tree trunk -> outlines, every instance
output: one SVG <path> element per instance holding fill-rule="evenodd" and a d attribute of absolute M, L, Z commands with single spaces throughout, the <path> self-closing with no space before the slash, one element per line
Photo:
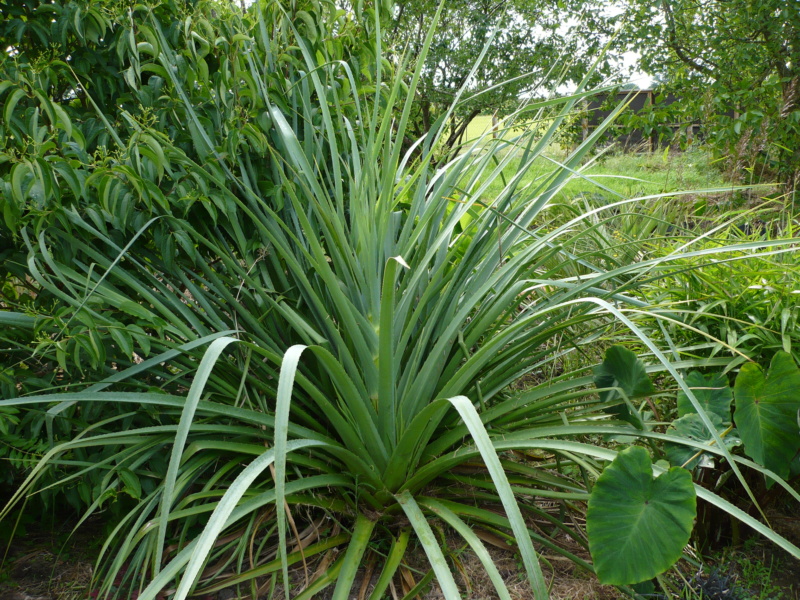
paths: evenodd
<path fill-rule="evenodd" d="M 445 144 L 445 147 L 448 151 L 452 149 L 465 132 L 472 120 L 480 114 L 480 110 L 475 109 L 467 117 L 460 122 L 454 125 L 453 129 Z"/>

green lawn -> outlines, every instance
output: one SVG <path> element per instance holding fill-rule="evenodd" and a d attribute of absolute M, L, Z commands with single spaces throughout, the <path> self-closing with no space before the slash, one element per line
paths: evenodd
<path fill-rule="evenodd" d="M 492 128 L 492 115 L 480 115 L 473 119 L 468 126 L 465 136 L 465 141 L 472 140 L 481 136 Z M 518 134 L 522 132 L 522 128 L 516 127 L 510 130 L 510 134 Z M 499 128 L 502 129 L 503 125 L 502 121 L 499 121 Z"/>
<path fill-rule="evenodd" d="M 491 115 L 480 115 L 471 121 L 467 128 L 466 137 L 467 140 L 473 139 L 478 137 L 491 128 L 492 124 L 492 119 Z"/>
<path fill-rule="evenodd" d="M 560 194 L 562 201 L 582 193 L 601 194 L 611 201 L 618 195 L 624 199 L 676 191 L 699 190 L 714 188 L 733 187 L 713 163 L 708 153 L 697 149 L 687 152 L 618 153 L 611 152 L 597 158 L 584 170 L 575 175 L 574 179 Z M 492 129 L 492 115 L 480 115 L 471 122 L 467 129 L 465 140 L 474 140 Z M 556 163 L 541 161 L 533 165 L 524 179 L 524 183 L 529 183 L 553 170 Z M 547 155 L 556 162 L 565 159 L 565 151 L 554 144 Z M 488 190 L 487 197 L 495 197 L 502 188 L 502 182 L 498 178 Z M 517 168 L 518 160 L 513 160 L 505 172 L 510 176 Z M 523 131 L 513 127 L 508 133 L 512 135 Z"/>
<path fill-rule="evenodd" d="M 631 198 L 671 192 L 726 188 L 733 187 L 713 164 L 709 155 L 701 151 L 683 153 L 609 154 L 600 158 L 576 172 L 571 182 L 560 192 L 556 200 L 567 200 L 581 194 L 601 194 L 609 203 L 616 199 Z M 523 180 L 523 184 L 531 183 L 547 175 L 565 156 L 563 151 L 556 147 L 546 155 L 555 162 L 540 160 L 531 167 Z M 487 190 L 486 197 L 496 197 L 502 188 L 503 182 L 498 179 Z M 510 177 L 515 171 L 519 160 L 515 158 L 504 172 Z"/>

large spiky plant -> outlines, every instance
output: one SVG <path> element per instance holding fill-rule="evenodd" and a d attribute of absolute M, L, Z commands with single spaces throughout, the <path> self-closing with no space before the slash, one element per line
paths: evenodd
<path fill-rule="evenodd" d="M 299 20 L 313 28 L 313 17 L 284 14 L 261 6 L 253 28 L 234 35 L 238 50 L 228 74 L 202 105 L 192 101 L 197 73 L 184 68 L 185 48 L 197 35 L 165 35 L 156 20 L 141 24 L 146 70 L 162 75 L 194 145 L 191 152 L 158 132 L 156 125 L 129 118 L 133 135 L 122 147 L 126 184 L 110 185 L 120 172 L 111 172 L 104 207 L 123 206 L 132 189 L 157 197 L 192 192 L 217 218 L 181 219 L 171 208 L 140 224 L 132 240 L 115 240 L 113 214 L 65 208 L 65 229 L 25 233 L 31 276 L 93 331 L 111 335 L 118 350 L 142 335 L 125 324 L 133 315 L 160 351 L 76 392 L 18 399 L 3 404 L 50 403 L 48 423 L 79 407 L 104 406 L 104 420 L 50 450 L 8 506 L 25 497 L 51 463 L 72 468 L 62 486 L 93 477 L 87 517 L 123 491 L 137 500 L 105 543 L 100 559 L 101 593 L 149 600 L 165 593 L 178 600 L 240 584 L 257 596 L 281 580 L 289 596 L 289 567 L 325 555 L 295 597 L 310 598 L 334 583 L 333 598 L 352 598 L 359 568 L 380 560 L 378 577 L 361 595 L 381 599 L 414 546 L 423 548 L 428 564 L 411 597 L 434 576 L 447 599 L 461 597 L 436 530 L 446 524 L 474 550 L 502 599 L 511 595 L 480 538 L 505 539 L 518 551 L 536 599 L 549 596 L 537 553 L 546 547 L 592 570 L 584 555 L 558 545 L 554 531 L 566 532 L 579 548 L 588 546 L 581 520 L 590 485 L 614 451 L 586 442 L 590 434 L 631 434 L 629 426 L 609 419 L 588 378 L 558 371 L 566 355 L 584 352 L 586 367 L 600 355 L 587 347 L 612 320 L 622 324 L 661 360 L 664 372 L 679 373 L 624 313 L 627 306 L 642 307 L 634 298 L 636 276 L 660 268 L 665 259 L 605 270 L 602 255 L 576 255 L 588 214 L 552 227 L 541 212 L 576 171 L 601 128 L 546 176 L 525 186 L 520 183 L 527 167 L 544 156 L 550 140 L 580 95 L 525 105 L 534 127 L 516 138 L 480 139 L 444 161 L 435 152 L 444 121 L 423 139 L 409 144 L 404 135 L 420 67 L 404 79 L 405 63 L 388 70 L 377 35 L 368 87 L 346 60 L 332 60 L 295 29 Z M 239 132 L 229 129 L 225 103 L 258 115 Z M 704 495 L 800 555 L 800 551 L 713 494 Z M 483 192 L 518 157 L 518 168 L 493 198 Z M 141 243 L 160 222 L 168 223 L 168 236 Z M 161 189 L 135 184 L 163 176 Z M 73 264 L 55 250 L 69 243 Z M 249 140 L 236 146 L 227 138 L 240 133 Z M 724 445 L 707 450 L 732 458 Z"/>

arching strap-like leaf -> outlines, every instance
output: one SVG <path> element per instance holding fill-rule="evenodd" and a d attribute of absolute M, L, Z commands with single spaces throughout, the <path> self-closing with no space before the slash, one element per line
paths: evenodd
<path fill-rule="evenodd" d="M 275 449 L 270 449 L 250 463 L 237 477 L 230 485 L 210 517 L 191 554 L 174 596 L 174 600 L 185 600 L 195 583 L 203 566 L 207 562 L 209 553 L 219 534 L 227 524 L 231 515 L 235 510 L 241 499 L 250 488 L 255 480 L 273 463 L 275 455 Z M 319 442 L 312 440 L 293 440 L 286 443 L 286 453 L 303 448 L 324 445 Z"/>
<path fill-rule="evenodd" d="M 359 513 L 356 520 L 350 543 L 346 552 L 342 566 L 332 598 L 334 600 L 346 600 L 351 597 L 353 583 L 358 570 L 362 563 L 364 554 L 376 522 Z"/>
<path fill-rule="evenodd" d="M 650 579 L 672 566 L 681 556 L 684 546 L 688 543 L 696 514 L 696 495 L 689 470 L 674 467 L 653 480 L 651 460 L 646 450 L 640 447 L 633 446 L 619 453 L 598 479 L 589 500 L 587 515 L 587 531 L 590 550 L 597 576 L 602 583 L 618 585 L 634 584 Z"/>
<path fill-rule="evenodd" d="M 373 588 L 368 600 L 379 600 L 384 597 L 384 593 L 389 586 L 404 556 L 410 537 L 410 528 L 404 528 L 393 542 L 385 561 L 383 561 L 383 568 Z"/>
<path fill-rule="evenodd" d="M 766 374 L 754 362 L 743 365 L 735 383 L 735 393 L 736 403 L 734 419 L 746 452 L 754 461 L 775 472 L 785 479 L 789 476 L 791 460 L 800 449 L 800 433 L 798 429 L 798 412 L 800 408 L 800 372 L 791 355 L 783 351 L 776 353 Z"/>
<path fill-rule="evenodd" d="M 409 520 L 428 558 L 430 564 L 435 574 L 441 590 L 446 600 L 460 600 L 461 595 L 453 579 L 452 574 L 435 536 L 424 514 L 409 491 L 405 490 L 396 496 L 399 503 Z"/>
<path fill-rule="evenodd" d="M 239 341 L 231 337 L 223 337 L 215 340 L 204 354 L 196 373 L 191 387 L 187 395 L 174 441 L 169 464 L 164 481 L 158 519 L 158 534 L 155 555 L 153 563 L 153 572 L 157 575 L 161 565 L 165 543 L 169 514 L 174 498 L 174 493 L 178 476 L 181 459 L 197 407 L 208 379 L 214 366 L 226 347 L 230 344 Z"/>
<path fill-rule="evenodd" d="M 285 497 L 286 458 L 289 420 L 295 376 L 300 358 L 306 347 L 302 345 L 293 345 L 285 353 L 282 362 L 276 397 L 276 411 L 274 437 L 275 463 L 275 470 L 274 474 L 275 482 L 278 532 L 279 536 L 279 553 L 282 565 L 283 580 L 285 597 L 289 600 L 289 585 L 286 537 L 286 514 L 284 513 Z"/>
<path fill-rule="evenodd" d="M 488 551 L 474 531 L 457 515 L 444 505 L 432 499 L 423 500 L 424 505 L 446 521 L 470 546 L 483 565 L 489 578 L 494 586 L 498 597 L 502 600 L 511 600 L 510 594 L 501 575 Z"/>
<path fill-rule="evenodd" d="M 457 396 L 448 399 L 458 411 L 469 431 L 492 479 L 509 521 L 536 600 L 546 600 L 549 596 L 547 586 L 534 548 L 518 503 L 493 444 L 474 406 L 465 396 Z"/>

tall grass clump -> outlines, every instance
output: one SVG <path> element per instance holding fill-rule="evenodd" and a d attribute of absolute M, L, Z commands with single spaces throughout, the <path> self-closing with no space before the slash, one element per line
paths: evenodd
<path fill-rule="evenodd" d="M 704 357 L 731 356 L 730 369 L 748 360 L 763 363 L 777 351 L 786 351 L 798 359 L 797 341 L 800 336 L 797 320 L 800 307 L 800 291 L 797 286 L 799 265 L 796 253 L 777 250 L 756 255 L 745 252 L 728 252 L 723 256 L 677 259 L 674 263 L 675 268 L 661 277 L 643 280 L 640 288 L 653 305 L 670 306 L 678 321 L 667 324 L 669 335 L 686 356 Z M 764 241 L 781 238 L 783 232 L 772 222 L 755 219 L 751 213 L 726 212 L 714 220 L 709 220 L 703 238 L 694 240 L 694 247 L 717 248 L 735 241 L 742 242 Z M 663 241 L 652 249 L 654 253 L 664 256 L 676 251 L 684 242 L 678 239 Z M 759 211 L 756 215 L 768 216 L 767 211 Z"/>
<path fill-rule="evenodd" d="M 119 153 L 94 175 L 100 203 L 58 206 L 58 219 L 45 229 L 22 228 L 29 275 L 61 310 L 40 350 L 44 352 L 77 323 L 89 338 L 72 357 L 60 356 L 66 373 L 80 372 L 79 357 L 105 365 L 106 375 L 94 381 L 77 378 L 70 390 L 3 401 L 2 407 L 47 406 L 42 426 L 53 443 L 10 501 L 2 516 L 44 482 L 48 468 L 63 471 L 58 485 L 83 489 L 86 518 L 113 501 L 124 507 L 99 556 L 99 594 L 147 600 L 167 596 L 180 600 L 234 586 L 256 597 L 282 589 L 286 597 L 311 598 L 333 585 L 332 598 L 383 597 L 402 571 L 411 598 L 434 579 L 447 599 L 461 598 L 441 531 L 452 531 L 478 556 L 501 599 L 511 596 L 482 539 L 512 546 L 537 600 L 549 597 L 541 552 L 563 556 L 592 572 L 583 520 L 593 484 L 617 450 L 591 443 L 603 434 L 661 435 L 631 427 L 623 381 L 613 378 L 598 397 L 586 369 L 601 356 L 592 346 L 611 323 L 622 324 L 657 358 L 650 370 L 666 372 L 693 397 L 674 366 L 625 313 L 644 304 L 636 298 L 635 273 L 664 267 L 663 260 L 607 268 L 603 250 L 575 255 L 593 210 L 552 225 L 542 212 L 576 172 L 595 135 L 532 183 L 520 184 L 582 94 L 523 106 L 537 129 L 510 139 L 481 140 L 444 160 L 437 154 L 443 121 L 421 140 L 406 140 L 406 128 L 421 67 L 385 61 L 378 13 L 363 11 L 374 37 L 360 58 L 338 54 L 331 33 L 351 24 L 339 12 L 297 13 L 264 3 L 226 32 L 165 28 L 150 16 L 138 25 L 140 61 L 131 75 L 134 91 L 161 85 L 147 119 L 123 114 L 130 137 L 123 138 L 109 121 Z M 223 35 L 232 50 L 209 80 L 199 63 L 208 34 Z M 729 503 L 701 489 L 696 492 L 800 556 L 799 550 Z M 66 440 L 53 427 L 64 418 L 83 419 L 88 412 L 98 417 Z M 415 547 L 425 553 L 421 578 L 415 581 L 407 564 Z M 726 446 L 689 441 L 729 460 L 740 478 L 739 467 Z M 485 192 L 512 162 L 518 166 L 495 195 Z M 565 355 L 585 356 L 579 372 L 563 372 Z M 612 580 L 632 595 L 635 576 Z M 129 207 L 150 203 L 146 217 Z M 121 240 L 117 228 L 133 232 Z"/>

